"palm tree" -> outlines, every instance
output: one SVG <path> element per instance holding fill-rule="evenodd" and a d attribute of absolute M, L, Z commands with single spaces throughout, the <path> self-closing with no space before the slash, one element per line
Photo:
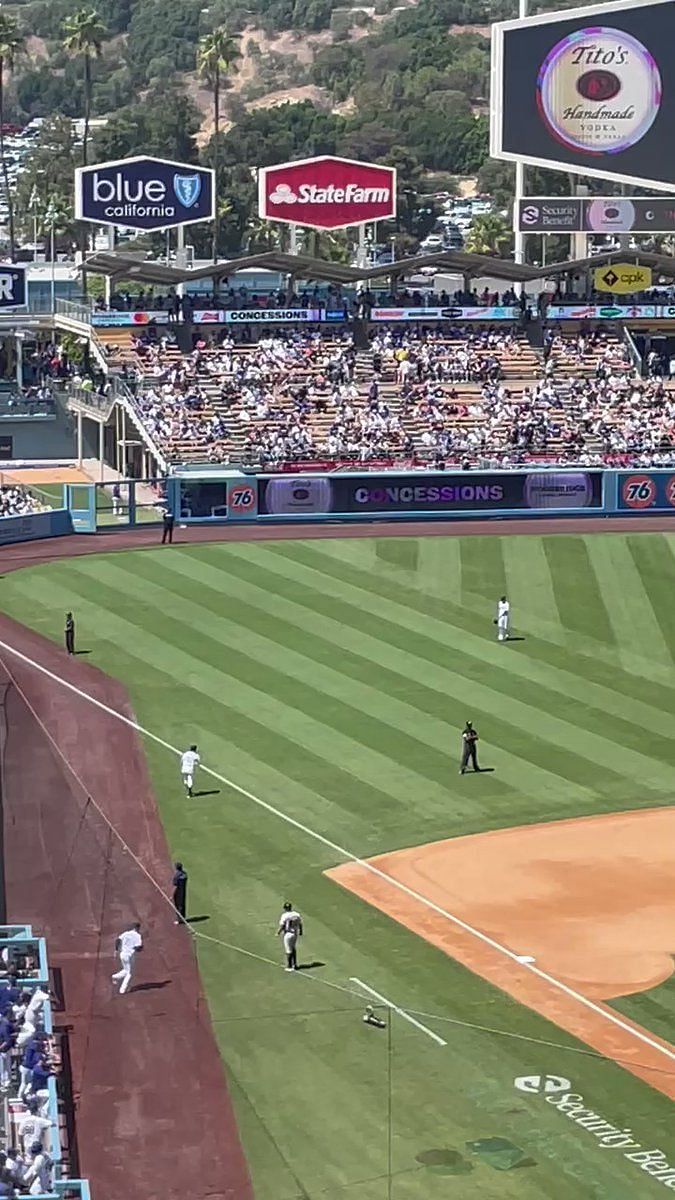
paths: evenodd
<path fill-rule="evenodd" d="M 5 71 L 12 68 L 18 56 L 24 47 L 24 39 L 20 32 L 15 19 L 0 12 L 0 156 L 8 215 L 9 237 L 11 262 L 15 257 L 14 203 L 9 185 L 8 170 L 5 153 L 4 128 Z"/>
<path fill-rule="evenodd" d="M 223 76 L 227 74 L 241 55 L 237 39 L 228 35 L 224 28 L 220 27 L 203 37 L 199 42 L 198 65 L 199 72 L 212 90 L 213 100 L 214 130 L 211 144 L 213 148 L 212 162 L 215 173 L 216 193 L 217 197 L 219 156 L 220 112 L 220 99 Z M 213 225 L 212 248 L 212 258 L 215 263 L 218 258 L 218 241 L 220 222 L 219 206 L 216 201 Z"/>
<path fill-rule="evenodd" d="M 499 255 L 511 242 L 512 234 L 507 222 L 503 217 L 496 213 L 487 213 L 475 217 L 469 229 L 465 245 L 465 252 L 486 255 Z"/>
<path fill-rule="evenodd" d="M 92 83 L 91 68 L 92 58 L 100 56 L 103 42 L 107 31 L 96 10 L 82 8 L 64 22 L 64 47 L 72 56 L 82 56 L 84 63 L 84 119 L 83 142 L 83 165 L 87 166 L 92 97 Z"/>

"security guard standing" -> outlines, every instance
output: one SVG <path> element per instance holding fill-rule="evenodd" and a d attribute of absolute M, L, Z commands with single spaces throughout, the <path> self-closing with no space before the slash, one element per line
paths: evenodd
<path fill-rule="evenodd" d="M 68 654 L 71 655 L 75 654 L 75 624 L 72 612 L 66 612 L 64 636 L 65 636 L 65 646 Z"/>
<path fill-rule="evenodd" d="M 476 744 L 479 737 L 471 722 L 467 721 L 462 734 L 462 756 L 461 761 L 460 774 L 464 774 L 470 761 L 474 772 L 479 772 L 480 769 L 477 762 Z"/>
<path fill-rule="evenodd" d="M 187 873 L 184 868 L 182 862 L 176 861 L 174 865 L 175 871 L 173 877 L 173 903 L 177 918 L 174 923 L 177 925 L 186 923 L 186 897 L 188 877 Z"/>
<path fill-rule="evenodd" d="M 173 540 L 173 532 L 175 520 L 173 510 L 166 508 L 163 513 L 163 524 L 162 543 L 163 545 L 167 543 L 171 544 Z"/>

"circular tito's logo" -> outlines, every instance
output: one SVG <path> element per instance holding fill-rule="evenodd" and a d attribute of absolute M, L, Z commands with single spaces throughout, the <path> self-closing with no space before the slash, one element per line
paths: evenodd
<path fill-rule="evenodd" d="M 625 150 L 640 140 L 652 125 L 659 111 L 662 92 L 660 72 L 652 54 L 637 39 L 620 30 L 608 27 L 588 27 L 574 32 L 554 45 L 541 65 L 537 82 L 537 102 L 543 122 L 553 137 L 569 149 L 593 155 L 615 154 Z"/>
<path fill-rule="evenodd" d="M 635 509 L 644 509 L 653 505 L 656 497 L 656 483 L 650 475 L 632 475 L 622 480 L 622 500 L 626 506 Z"/>

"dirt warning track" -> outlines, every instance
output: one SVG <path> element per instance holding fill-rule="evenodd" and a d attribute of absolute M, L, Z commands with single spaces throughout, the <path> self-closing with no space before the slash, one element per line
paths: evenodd
<path fill-rule="evenodd" d="M 55 1027 L 68 1031 L 75 1101 L 80 1171 L 91 1181 L 93 1196 L 131 1200 L 252 1200 L 250 1180 L 201 984 L 191 934 L 174 923 L 174 911 L 160 891 L 170 892 L 171 860 L 149 779 L 144 749 L 136 731 L 71 692 L 66 700 L 58 684 L 10 655 L 0 662 L 0 758 L 7 918 L 11 922 L 29 922 L 47 938 L 50 962 L 63 997 L 64 1011 L 55 1013 Z M 0 637 L 33 659 L 114 709 L 133 717 L 124 687 L 79 660 L 68 659 L 55 645 L 5 617 L 0 617 Z M 116 936 L 139 918 L 145 944 L 128 995 L 120 996 L 111 984 Z"/>
<path fill-rule="evenodd" d="M 629 1020 L 602 1001 L 655 987 L 669 978 L 675 966 L 675 896 L 672 885 L 672 848 L 675 838 L 675 809 L 660 808 L 507 829 L 410 848 L 368 860 L 378 873 L 359 863 L 346 863 L 326 873 L 330 878 L 414 931 L 523 1004 L 527 1005 L 675 1100 L 675 1047 Z M 381 873 L 403 885 L 409 892 L 388 883 Z M 526 955 L 533 963 L 517 962 Z"/>

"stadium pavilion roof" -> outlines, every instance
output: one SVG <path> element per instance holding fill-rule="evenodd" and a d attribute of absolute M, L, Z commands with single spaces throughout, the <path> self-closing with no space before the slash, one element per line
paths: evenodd
<path fill-rule="evenodd" d="M 194 269 L 176 267 L 132 253 L 119 251 L 94 253 L 86 259 L 86 271 L 109 276 L 113 281 L 130 280 L 172 287 L 182 283 L 224 278 L 248 267 L 274 271 L 303 280 L 315 280 L 347 285 L 384 279 L 408 277 L 426 267 L 434 267 L 472 278 L 487 277 L 515 283 L 579 273 L 615 261 L 628 261 L 652 268 L 656 273 L 675 279 L 675 258 L 667 255 L 625 251 L 613 251 L 584 258 L 536 267 L 490 256 L 450 251 L 404 258 L 388 264 L 365 268 L 360 268 L 304 255 L 291 255 L 277 251 L 245 256 Z"/>
<path fill-rule="evenodd" d="M 404 258 L 394 262 L 374 267 L 360 268 L 303 255 L 293 255 L 273 251 L 254 255 L 245 256 L 194 269 L 182 269 L 124 252 L 99 252 L 87 257 L 86 270 L 119 279 L 136 279 L 141 282 L 174 286 L 183 282 L 223 278 L 247 268 L 265 269 L 307 280 L 320 280 L 335 283 L 349 284 L 376 279 L 407 276 L 429 266 L 444 268 L 451 272 L 472 276 L 488 275 L 510 282 L 526 282 L 541 275 L 539 269 L 502 259 L 450 251 Z"/>

